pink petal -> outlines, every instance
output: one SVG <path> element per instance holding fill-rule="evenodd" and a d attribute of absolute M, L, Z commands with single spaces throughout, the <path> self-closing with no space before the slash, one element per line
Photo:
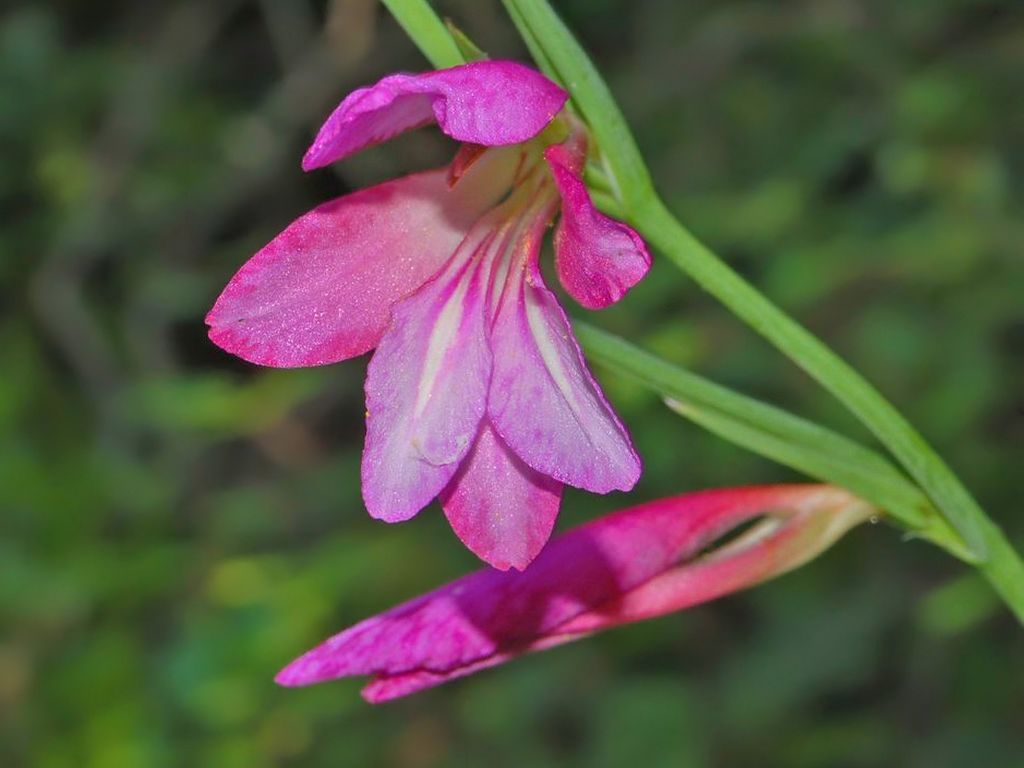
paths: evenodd
<path fill-rule="evenodd" d="M 418 288 L 446 262 L 476 220 L 506 194 L 520 165 L 521 153 L 513 149 L 488 150 L 452 184 L 446 168 L 408 176 L 339 198 L 302 216 L 249 260 L 230 281 L 206 318 L 212 340 L 227 351 L 258 364 L 282 367 L 321 365 L 360 355 L 376 346 L 387 325 L 392 305 Z"/>
<path fill-rule="evenodd" d="M 303 159 L 303 168 L 308 171 L 335 162 L 364 148 L 386 140 L 400 133 L 436 120 L 444 133 L 458 141 L 489 146 L 509 145 L 526 141 L 539 133 L 561 109 L 567 99 L 565 91 L 533 69 L 512 61 L 479 61 L 444 70 L 415 74 L 396 74 L 384 78 L 372 86 L 355 91 L 346 97 L 326 121 Z"/>
<path fill-rule="evenodd" d="M 632 489 L 641 474 L 641 463 L 626 431 L 587 368 L 564 311 L 533 268 L 528 280 L 522 278 L 522 270 L 513 268 L 490 333 L 495 365 L 487 409 L 496 430 L 509 447 L 534 470 L 570 485 L 598 493 Z"/>
<path fill-rule="evenodd" d="M 513 454 L 485 420 L 472 450 L 449 485 L 441 495 L 443 508 L 454 531 L 470 550 L 492 566 L 501 570 L 512 568 L 523 569 L 533 560 L 549 538 L 560 506 L 562 484 L 531 469 Z"/>
<path fill-rule="evenodd" d="M 331 363 L 361 354 L 376 346 L 388 322 L 393 303 L 414 291 L 441 268 L 475 221 L 507 188 L 513 169 L 507 158 L 495 158 L 496 164 L 477 163 L 453 190 L 446 184 L 446 168 L 413 175 L 350 194 L 323 205 L 300 217 L 252 258 L 233 277 L 206 318 L 211 339 L 223 349 L 253 363 L 278 367 L 310 366 Z"/>
<path fill-rule="evenodd" d="M 352 675 L 372 675 L 376 678 L 363 692 L 370 701 L 387 700 L 498 664 L 522 653 L 554 646 L 593 631 L 687 607 L 754 584 L 799 565 L 824 550 L 853 525 L 864 520 L 871 509 L 845 492 L 826 486 L 779 486 L 712 490 L 648 503 L 598 519 L 553 539 L 525 572 L 481 570 L 345 630 L 290 664 L 276 678 L 283 685 L 302 685 Z M 765 514 L 756 537 L 723 545 L 698 558 L 703 549 L 739 524 Z"/>
<path fill-rule="evenodd" d="M 366 381 L 367 433 L 362 465 L 362 489 L 367 508 L 372 516 L 392 523 L 412 517 L 448 484 L 472 445 L 484 412 L 492 361 L 485 334 L 484 292 L 486 276 L 472 256 L 475 244 L 466 241 L 440 276 L 394 307 L 392 322 L 371 360 Z"/>
<path fill-rule="evenodd" d="M 639 235 L 629 227 L 604 215 L 596 209 L 568 151 L 561 145 L 552 145 L 544 152 L 562 199 L 562 215 L 555 237 L 556 269 L 561 282 L 566 291 L 583 306 L 592 309 L 601 309 L 619 301 L 625 293 L 643 278 L 649 270 L 651 259 L 645 244 Z"/>

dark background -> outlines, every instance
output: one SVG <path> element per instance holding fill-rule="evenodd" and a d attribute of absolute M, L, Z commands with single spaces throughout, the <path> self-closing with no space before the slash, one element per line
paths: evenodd
<path fill-rule="evenodd" d="M 0 620 L 0 765 L 51 768 L 330 766 L 1007 766 L 1024 764 L 1024 646 L 1019 628 L 982 583 L 946 555 L 881 524 L 857 530 L 820 561 L 748 594 L 548 652 L 386 707 L 364 705 L 357 680 L 292 691 L 273 686 L 275 670 L 328 634 L 476 566 L 433 505 L 412 522 L 392 527 L 368 519 L 358 493 L 364 359 L 316 370 L 264 371 L 232 359 L 207 342 L 202 317 L 233 270 L 295 216 L 330 196 L 447 160 L 454 147 L 428 129 L 321 172 L 301 174 L 298 160 L 321 120 L 346 92 L 398 69 L 426 69 L 414 47 L 373 1 L 70 2 L 5 4 L 0 16 Z M 556 3 L 609 78 L 669 203 L 699 236 L 870 377 L 927 435 L 1020 544 L 1024 427 L 1024 5 L 966 0 L 565 0 Z M 627 301 L 593 320 L 706 375 L 863 437 L 858 427 L 809 381 L 662 259 Z M 633 497 L 567 493 L 561 527 L 641 499 L 709 486 L 793 479 L 793 475 L 701 432 L 624 379 L 597 371 L 646 460 L 646 473 Z M 523 55 L 497 0 L 464 0 L 439 6 L 495 57 Z"/>

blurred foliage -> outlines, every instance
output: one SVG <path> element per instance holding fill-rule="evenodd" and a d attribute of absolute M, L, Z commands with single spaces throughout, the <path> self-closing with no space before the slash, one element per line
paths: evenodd
<path fill-rule="evenodd" d="M 364 360 L 310 371 L 262 371 L 235 361 L 207 343 L 202 318 L 220 288 L 246 256 L 315 202 L 393 175 L 444 162 L 452 150 L 434 131 L 420 131 L 326 171 L 303 175 L 297 161 L 323 115 L 349 90 L 394 70 L 423 68 L 412 46 L 371 0 L 194 0 L 190 2 L 64 2 L 9 2 L 0 13 L 0 346 L 0 765 L 63 768 L 326 766 L 930 766 L 1019 765 L 1024 758 L 1024 645 L 1018 628 L 979 582 L 942 554 L 879 525 L 856 532 L 819 562 L 748 594 L 560 649 L 379 709 L 362 703 L 355 680 L 295 691 L 274 687 L 272 674 L 291 657 L 344 626 L 475 566 L 433 506 L 411 523 L 390 527 L 368 520 L 358 494 Z M 935 442 L 1019 543 L 1024 431 L 1024 202 L 1024 5 L 993 0 L 564 0 L 556 3 L 608 74 L 669 201 L 697 233 L 869 375 Z M 859 435 L 833 403 L 668 265 L 657 263 L 648 281 L 597 321 L 707 375 Z M 601 376 L 637 440 L 648 469 L 634 498 L 567 493 L 563 526 L 643 498 L 707 486 L 793 479 L 792 475 L 698 431 L 628 382 Z M 460 0 L 438 5 L 493 55 L 523 55 L 495 0 Z"/>

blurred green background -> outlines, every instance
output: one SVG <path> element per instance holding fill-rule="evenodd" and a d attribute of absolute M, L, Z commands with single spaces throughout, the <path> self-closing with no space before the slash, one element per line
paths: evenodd
<path fill-rule="evenodd" d="M 391 527 L 369 520 L 358 495 L 365 359 L 316 370 L 263 371 L 230 358 L 207 342 L 202 316 L 235 268 L 299 213 L 334 195 L 448 159 L 453 148 L 434 131 L 420 131 L 323 172 L 301 174 L 298 160 L 322 118 L 347 91 L 398 69 L 426 68 L 412 45 L 372 0 L 6 3 L 0 17 L 0 612 L 0 765 L 69 768 L 325 766 L 1024 766 L 1024 645 L 1020 629 L 981 583 L 940 552 L 882 525 L 857 530 L 820 561 L 750 593 L 546 653 L 385 707 L 372 708 L 358 699 L 358 680 L 288 691 L 270 682 L 278 667 L 328 634 L 476 566 L 433 506 L 410 523 Z M 1020 485 L 1024 459 L 1024 6 L 1018 0 L 565 0 L 555 2 L 607 73 L 669 202 L 695 232 L 867 374 L 927 434 L 1019 544 L 1024 538 Z M 594 320 L 702 373 L 862 437 L 863 433 L 803 376 L 663 261 L 626 302 Z M 651 395 L 601 370 L 597 371 L 646 459 L 646 474 L 633 497 L 567 493 L 561 527 L 634 501 L 707 486 L 794 479 L 792 474 L 716 440 L 669 413 Z M 494 56 L 523 54 L 496 0 L 437 4 Z"/>

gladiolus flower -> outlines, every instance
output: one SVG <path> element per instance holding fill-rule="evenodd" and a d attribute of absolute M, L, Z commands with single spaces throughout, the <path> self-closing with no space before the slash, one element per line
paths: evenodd
<path fill-rule="evenodd" d="M 634 230 L 597 212 L 581 177 L 587 150 L 586 128 L 562 110 L 568 95 L 536 71 L 512 62 L 481 61 L 437 72 L 393 75 L 348 96 L 327 120 L 303 159 L 304 170 L 319 168 L 408 129 L 433 121 L 462 145 L 450 166 L 394 180 L 331 201 L 300 217 L 245 264 L 226 287 L 207 317 L 213 342 L 250 362 L 277 367 L 312 366 L 337 362 L 375 349 L 366 380 L 367 434 L 362 463 L 362 493 L 370 515 L 389 522 L 408 520 L 437 496 L 455 532 L 472 551 L 498 569 L 524 568 L 538 553 L 552 531 L 564 483 L 598 493 L 632 489 L 642 468 L 626 431 L 587 368 L 565 314 L 541 276 L 538 259 L 544 232 L 560 209 L 562 215 L 555 235 L 556 273 L 568 293 L 586 308 L 598 309 L 619 300 L 649 270 L 650 254 Z"/>
<path fill-rule="evenodd" d="M 523 573 L 483 569 L 347 629 L 291 663 L 275 679 L 288 687 L 359 675 L 373 676 L 363 695 L 370 703 L 401 697 L 504 662 L 519 655 L 556 646 L 602 630 L 684 609 L 762 582 L 801 565 L 821 553 L 848 530 L 873 514 L 870 506 L 840 489 L 820 484 L 719 489 L 683 495 L 636 506 L 580 526 L 554 539 Z M 721 540 L 732 529 L 757 521 L 731 539 Z"/>

